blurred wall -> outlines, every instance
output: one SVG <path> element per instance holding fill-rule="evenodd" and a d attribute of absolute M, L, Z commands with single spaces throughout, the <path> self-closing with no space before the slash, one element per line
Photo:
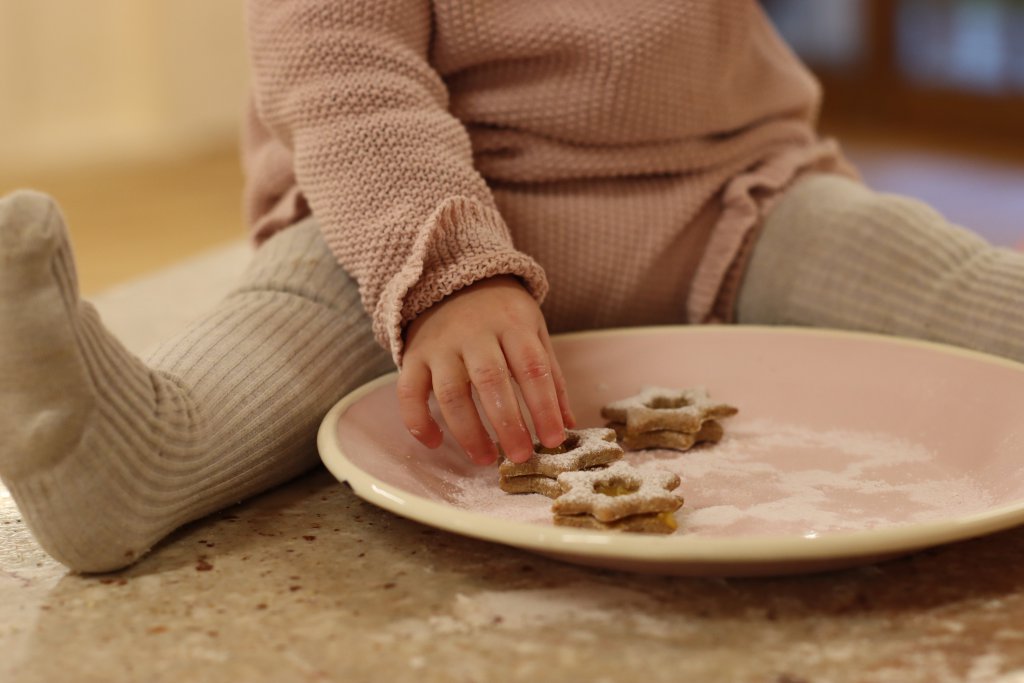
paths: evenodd
<path fill-rule="evenodd" d="M 166 157 L 236 143 L 244 101 L 247 79 L 242 0 L 0 0 L 0 171 L 21 171 Z"/>

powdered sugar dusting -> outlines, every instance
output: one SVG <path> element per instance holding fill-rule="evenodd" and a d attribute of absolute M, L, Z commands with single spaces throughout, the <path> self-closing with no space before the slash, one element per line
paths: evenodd
<path fill-rule="evenodd" d="M 920 444 L 883 433 L 821 429 L 764 419 L 732 420 L 721 442 L 682 453 L 656 450 L 626 453 L 626 460 L 637 467 L 669 470 L 683 479 L 678 492 L 686 501 L 679 513 L 680 532 L 712 536 L 759 535 L 817 535 L 830 532 L 862 530 L 952 518 L 986 509 L 993 504 L 991 495 L 966 473 L 942 465 L 934 453 Z M 550 499 L 537 495 L 508 495 L 498 489 L 496 473 L 490 470 L 452 482 L 456 490 L 450 501 L 458 507 L 511 520 L 551 525 Z"/>
<path fill-rule="evenodd" d="M 588 513 L 602 521 L 611 521 L 628 515 L 654 512 L 673 511 L 680 506 L 679 498 L 670 492 L 680 484 L 678 477 L 664 470 L 646 468 L 642 471 L 620 460 L 604 470 L 569 472 L 559 475 L 558 482 L 564 492 L 553 502 L 552 509 L 560 514 Z M 603 495 L 597 492 L 597 485 L 617 481 L 622 481 L 633 489 L 630 493 L 614 496 Z"/>

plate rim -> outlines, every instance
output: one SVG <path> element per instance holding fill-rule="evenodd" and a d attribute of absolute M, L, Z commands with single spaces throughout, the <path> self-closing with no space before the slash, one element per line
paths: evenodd
<path fill-rule="evenodd" d="M 596 559 L 676 565 L 682 564 L 753 565 L 816 562 L 909 553 L 929 547 L 971 539 L 1024 524 L 1024 501 L 946 520 L 924 522 L 867 530 L 843 531 L 812 537 L 791 535 L 708 537 L 682 534 L 656 536 L 550 526 L 505 519 L 436 502 L 385 483 L 368 474 L 346 457 L 338 441 L 336 426 L 340 417 L 363 396 L 396 379 L 399 372 L 393 371 L 361 385 L 336 402 L 322 420 L 317 435 L 317 448 L 326 467 L 340 481 L 348 482 L 357 496 L 394 514 L 453 533 L 551 555 L 577 555 Z M 1024 364 L 990 354 L 936 342 L 857 331 L 786 326 L 746 325 L 664 325 L 656 326 L 599 329 L 551 335 L 554 343 L 567 339 L 621 335 L 737 333 L 749 332 L 824 337 L 859 338 L 879 343 L 925 348 L 931 351 L 962 356 L 999 365 L 1024 373 Z"/>

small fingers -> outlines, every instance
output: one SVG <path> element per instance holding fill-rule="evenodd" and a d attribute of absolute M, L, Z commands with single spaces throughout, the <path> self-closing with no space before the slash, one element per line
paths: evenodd
<path fill-rule="evenodd" d="M 471 383 L 464 362 L 460 357 L 452 355 L 441 359 L 431 366 L 432 387 L 442 413 L 450 431 L 471 460 L 479 464 L 490 464 L 497 459 L 497 449 L 483 425 L 472 397 Z"/>
<path fill-rule="evenodd" d="M 551 363 L 551 371 L 560 412 L 565 427 L 570 428 L 576 427 L 577 423 L 572 412 L 568 395 L 567 384 L 548 334 L 546 330 L 542 330 L 540 334 L 540 340 L 546 350 Z"/>
<path fill-rule="evenodd" d="M 552 360 L 547 350 L 535 334 L 511 336 L 503 342 L 506 357 L 513 375 L 518 384 L 531 417 L 540 442 L 547 447 L 556 447 L 565 440 L 565 429 L 554 380 Z"/>
<path fill-rule="evenodd" d="M 469 379 L 477 391 L 481 405 L 501 444 L 506 456 L 514 462 L 523 462 L 533 456 L 532 439 L 524 421 L 502 350 L 495 340 L 493 344 L 467 350 L 465 358 Z"/>
<path fill-rule="evenodd" d="M 417 362 L 408 362 L 403 367 L 396 386 L 400 414 L 406 427 L 412 436 L 429 448 L 436 448 L 441 444 L 443 437 L 441 430 L 430 412 L 428 402 L 431 389 L 431 375 L 427 366 Z"/>

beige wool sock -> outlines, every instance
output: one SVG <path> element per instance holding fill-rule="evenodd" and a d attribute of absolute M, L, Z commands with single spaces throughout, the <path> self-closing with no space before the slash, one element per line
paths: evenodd
<path fill-rule="evenodd" d="M 994 247 L 974 233 L 951 224 L 927 205 L 909 198 L 875 192 L 860 184 L 839 176 L 821 175 L 807 177 L 790 190 L 767 217 L 742 284 L 737 306 L 737 318 L 740 323 L 808 325 L 883 333 L 951 344 L 1024 361 L 1024 253 Z"/>
<path fill-rule="evenodd" d="M 311 219 L 281 232 L 258 249 L 241 285 L 205 317 L 157 350 L 146 362 L 136 358 L 105 330 L 93 307 L 78 298 L 74 266 L 62 218 L 55 204 L 41 193 L 22 192 L 0 199 L 0 475 L 37 540 L 52 556 L 75 571 L 108 571 L 131 564 L 174 528 L 296 476 L 316 463 L 315 434 L 321 418 L 339 396 L 393 367 L 389 354 L 375 343 L 354 282 L 335 262 Z"/>

